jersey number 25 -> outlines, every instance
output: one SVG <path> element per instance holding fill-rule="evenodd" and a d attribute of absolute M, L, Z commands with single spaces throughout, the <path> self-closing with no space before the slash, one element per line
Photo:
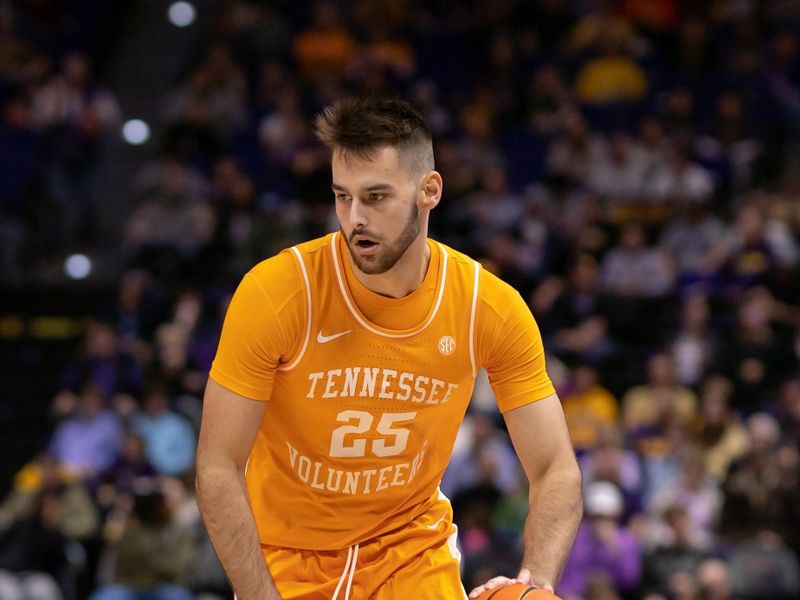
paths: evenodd
<path fill-rule="evenodd" d="M 375 417 L 369 412 L 353 410 L 346 410 L 339 413 L 336 420 L 345 424 L 333 430 L 329 455 L 333 457 L 361 457 L 366 456 L 367 438 L 355 436 L 369 432 L 371 428 Z M 410 430 L 395 425 L 413 420 L 416 416 L 417 412 L 404 412 L 402 413 L 382 413 L 375 429 L 376 432 L 386 437 L 386 439 L 373 439 L 371 443 L 371 454 L 381 457 L 395 456 L 404 451 L 407 445 Z"/>

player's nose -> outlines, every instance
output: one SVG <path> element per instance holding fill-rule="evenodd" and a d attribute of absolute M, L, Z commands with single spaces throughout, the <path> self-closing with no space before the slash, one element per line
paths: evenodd
<path fill-rule="evenodd" d="M 364 227 L 368 224 L 366 216 L 366 212 L 364 204 L 357 199 L 353 199 L 350 206 L 350 215 L 349 215 L 351 224 L 354 229 Z"/>

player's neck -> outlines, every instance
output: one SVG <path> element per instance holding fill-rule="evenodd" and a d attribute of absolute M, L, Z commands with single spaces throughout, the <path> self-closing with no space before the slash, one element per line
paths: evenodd
<path fill-rule="evenodd" d="M 346 254 L 353 272 L 358 280 L 371 291 L 384 296 L 395 298 L 402 298 L 414 292 L 422 283 L 428 271 L 431 253 L 427 243 L 427 230 L 421 230 L 419 235 L 393 267 L 384 273 L 371 275 L 363 273 L 354 263 L 349 252 Z"/>

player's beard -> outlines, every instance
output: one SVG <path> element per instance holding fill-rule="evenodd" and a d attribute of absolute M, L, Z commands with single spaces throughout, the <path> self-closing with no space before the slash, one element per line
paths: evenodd
<path fill-rule="evenodd" d="M 418 218 L 419 211 L 415 201 L 413 202 L 409 216 L 402 230 L 394 242 L 389 243 L 371 233 L 368 229 L 364 228 L 352 231 L 348 239 L 348 248 L 355 265 L 362 273 L 370 275 L 385 273 L 396 264 L 419 235 L 420 228 Z M 353 250 L 353 237 L 357 235 L 363 235 L 371 238 L 380 244 L 379 252 L 371 256 L 361 256 Z"/>

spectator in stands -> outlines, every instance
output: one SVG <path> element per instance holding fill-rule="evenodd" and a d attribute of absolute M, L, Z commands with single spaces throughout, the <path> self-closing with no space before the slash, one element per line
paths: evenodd
<path fill-rule="evenodd" d="M 471 434 L 464 450 L 454 454 L 443 477 L 441 487 L 446 496 L 453 497 L 463 490 L 483 485 L 491 485 L 501 492 L 508 491 L 518 483 L 519 464 L 509 444 L 507 435 L 496 427 L 491 413 L 473 412 L 467 419 Z"/>
<path fill-rule="evenodd" d="M 210 46 L 203 60 L 194 70 L 187 81 L 167 100 L 165 115 L 168 122 L 176 123 L 200 118 L 224 138 L 230 135 L 245 124 L 247 117 L 246 95 L 247 91 L 247 79 L 239 66 L 235 63 L 227 46 L 218 42 Z"/>
<path fill-rule="evenodd" d="M 61 504 L 55 492 L 50 491 L 42 494 L 38 497 L 35 510 L 32 516 L 17 521 L 8 529 L 0 534 L 0 596 L 5 600 L 61 600 L 62 594 L 71 585 L 68 540 L 60 531 L 58 525 L 60 519 Z"/>
<path fill-rule="evenodd" d="M 648 513 L 653 514 L 662 514 L 672 507 L 680 506 L 685 510 L 688 521 L 686 525 L 691 532 L 694 548 L 711 549 L 715 541 L 714 534 L 721 508 L 722 498 L 717 482 L 706 474 L 704 456 L 695 450 L 684 455 L 680 479 L 664 486 L 650 498 Z"/>
<path fill-rule="evenodd" d="M 114 565 L 114 574 L 110 583 L 102 587 L 92 596 L 90 600 L 192 600 L 192 594 L 183 586 L 187 581 L 194 555 L 192 535 L 190 531 L 176 524 L 162 493 L 156 490 L 141 490 L 134 498 L 133 507 L 121 538 L 113 544 L 110 554 Z"/>
<path fill-rule="evenodd" d="M 117 289 L 117 298 L 115 306 L 109 309 L 110 316 L 109 320 L 113 323 L 120 338 L 120 350 L 124 355 L 139 357 L 142 353 L 144 343 L 152 339 L 153 334 L 159 322 L 164 319 L 163 308 L 164 298 L 150 272 L 140 269 L 132 269 L 121 274 Z"/>
<path fill-rule="evenodd" d="M 603 260 L 601 268 L 601 278 L 602 286 L 606 293 L 622 298 L 644 299 L 664 296 L 672 291 L 674 283 L 674 272 L 669 259 L 659 248 L 647 245 L 645 232 L 640 225 L 630 224 L 622 230 L 618 244 L 609 250 Z"/>
<path fill-rule="evenodd" d="M 87 382 L 79 393 L 76 413 L 59 422 L 48 445 L 48 452 L 65 468 L 81 478 L 94 476 L 109 467 L 119 454 L 123 437 L 122 425 L 115 414 L 104 408 L 105 400 L 104 391 L 95 384 Z"/>
<path fill-rule="evenodd" d="M 778 264 L 777 256 L 772 241 L 768 238 L 764 215 L 759 207 L 752 203 L 741 206 L 737 211 L 735 223 L 723 243 L 721 261 L 725 281 L 730 287 L 729 293 L 735 293 L 750 287 L 767 284 L 771 281 Z"/>
<path fill-rule="evenodd" d="M 795 377 L 787 380 L 781 384 L 779 394 L 778 401 L 773 408 L 772 412 L 780 424 L 785 438 L 787 442 L 796 444 L 800 447 L 800 378 Z"/>
<path fill-rule="evenodd" d="M 656 424 L 660 419 L 664 418 L 664 410 L 684 423 L 689 423 L 694 418 L 697 408 L 697 397 L 691 390 L 677 382 L 672 359 L 666 353 L 652 355 L 647 362 L 647 383 L 630 388 L 623 397 L 623 419 L 626 430 L 631 431 Z"/>
<path fill-rule="evenodd" d="M 41 497 L 45 494 L 49 495 L 48 503 L 57 502 L 57 527 L 61 534 L 68 539 L 85 542 L 97 533 L 99 526 L 98 512 L 84 483 L 68 471 L 49 455 L 42 454 L 28 464 L 17 474 L 12 491 L 0 502 L 0 532 L 8 530 L 17 522 L 35 518 L 37 508 L 41 507 Z"/>
<path fill-rule="evenodd" d="M 343 77 L 357 50 L 356 41 L 342 22 L 342 16 L 336 4 L 328 1 L 318 1 L 310 8 L 311 22 L 308 28 L 298 33 L 294 40 L 293 50 L 295 59 L 304 78 L 310 81 L 323 80 L 329 78 L 338 79 Z"/>
<path fill-rule="evenodd" d="M 551 176 L 562 178 L 573 185 L 581 185 L 586 183 L 588 179 L 590 166 L 596 163 L 604 155 L 604 142 L 600 136 L 592 132 L 583 116 L 576 110 L 570 110 L 563 116 L 563 132 L 548 146 L 547 163 L 547 170 Z"/>
<path fill-rule="evenodd" d="M 702 202 L 693 201 L 682 205 L 677 216 L 665 227 L 660 240 L 660 245 L 673 259 L 682 287 L 689 286 L 699 281 L 707 281 L 713 285 L 713 277 L 719 267 L 721 248 L 726 235 L 726 226 L 709 209 L 708 205 Z"/>
<path fill-rule="evenodd" d="M 682 308 L 679 329 L 670 344 L 670 352 L 675 368 L 676 379 L 681 385 L 692 386 L 697 385 L 714 361 L 716 350 L 719 344 L 717 337 L 710 327 L 710 310 L 707 297 L 697 294 L 692 294 L 685 299 Z"/>
<path fill-rule="evenodd" d="M 570 92 L 564 79 L 564 74 L 556 64 L 545 64 L 536 71 L 527 87 L 525 101 L 526 119 L 535 132 L 542 135 L 553 135 L 561 129 L 563 115 L 568 109 L 570 98 Z"/>
<path fill-rule="evenodd" d="M 762 152 L 762 144 L 755 135 L 753 129 L 753 121 L 748 119 L 743 97 L 736 92 L 726 91 L 718 96 L 716 109 L 714 113 L 716 117 L 711 130 L 705 135 L 699 137 L 696 144 L 698 158 L 708 165 L 715 165 L 717 172 L 729 179 L 734 192 L 738 192 L 749 188 L 753 177 L 754 164 Z"/>
<path fill-rule="evenodd" d="M 609 482 L 597 481 L 589 485 L 586 490 L 584 504 L 585 516 L 577 535 L 576 540 L 557 591 L 566 600 L 582 596 L 586 593 L 588 580 L 597 573 L 613 581 L 615 588 L 623 592 L 629 592 L 637 588 L 641 578 L 641 548 L 635 536 L 625 527 L 619 523 L 623 508 L 622 496 L 617 488 Z"/>
<path fill-rule="evenodd" d="M 590 189 L 608 202 L 615 203 L 637 201 L 641 197 L 647 168 L 646 157 L 635 141 L 622 131 L 617 131 L 612 134 L 608 143 L 598 161 L 590 165 L 587 184 Z"/>
<path fill-rule="evenodd" d="M 755 413 L 747 419 L 746 424 L 749 440 L 749 451 L 733 465 L 723 487 L 725 498 L 722 515 L 721 531 L 727 538 L 741 539 L 761 529 L 782 530 L 783 524 L 781 520 L 783 511 L 782 500 L 777 493 L 782 480 L 781 465 L 777 459 L 780 440 L 780 426 L 774 418 L 765 413 Z"/>
<path fill-rule="evenodd" d="M 734 382 L 736 391 L 734 398 L 734 406 L 744 413 L 749 414 L 756 411 L 771 398 L 771 391 L 778 382 L 779 374 L 789 372 L 793 363 L 790 354 L 789 341 L 772 324 L 775 310 L 775 300 L 767 289 L 759 287 L 747 291 L 737 308 L 735 326 L 730 329 L 717 354 L 716 368 Z"/>
<path fill-rule="evenodd" d="M 579 463 L 583 477 L 584 487 L 595 481 L 603 481 L 614 483 L 623 495 L 624 507 L 622 518 L 626 522 L 644 510 L 643 495 L 643 475 L 639 457 L 636 452 L 625 448 L 621 427 L 600 430 L 596 446 L 592 451 L 584 453 L 579 459 Z"/>
<path fill-rule="evenodd" d="M 705 600 L 736 600 L 734 599 L 730 581 L 730 571 L 726 562 L 712 558 L 705 561 L 699 566 L 697 575 Z"/>
<path fill-rule="evenodd" d="M 679 503 L 668 507 L 661 513 L 656 513 L 648 533 L 648 543 L 652 546 L 644 558 L 644 572 L 643 591 L 648 594 L 660 594 L 662 598 L 668 594 L 672 577 L 680 573 L 695 574 L 700 566 L 709 556 L 709 541 L 706 537 L 694 530 L 687 509 Z"/>
<path fill-rule="evenodd" d="M 575 81 L 575 92 L 579 101 L 588 104 L 619 103 L 636 103 L 643 98 L 647 90 L 647 79 L 645 73 L 637 62 L 623 51 L 622 44 L 613 38 L 610 32 L 600 32 L 597 44 L 597 56 L 589 59 L 577 73 Z"/>
<path fill-rule="evenodd" d="M 140 390 L 143 377 L 142 369 L 132 356 L 123 350 L 120 339 L 112 324 L 102 321 L 91 321 L 87 329 L 82 349 L 76 358 L 63 371 L 60 384 L 62 391 L 79 392 L 81 385 L 88 381 L 99 388 L 105 397 L 109 397 L 116 393 L 135 393 Z M 53 410 L 57 417 L 71 413 L 74 408 L 66 399 L 59 399 L 54 403 Z"/>
<path fill-rule="evenodd" d="M 160 187 L 154 194 L 141 202 L 130 216 L 126 226 L 125 242 L 133 258 L 148 268 L 174 274 L 194 259 L 199 249 L 210 240 L 213 233 L 213 213 L 206 199 L 194 193 L 189 186 L 189 174 L 185 166 L 173 161 L 165 164 Z"/>
<path fill-rule="evenodd" d="M 193 466 L 196 443 L 196 434 L 186 419 L 169 409 L 169 388 L 162 382 L 153 382 L 148 387 L 144 395 L 141 412 L 134 415 L 131 421 L 132 428 L 143 440 L 147 459 L 159 473 L 171 476 L 182 475 Z"/>
<path fill-rule="evenodd" d="M 98 87 L 93 80 L 89 57 L 79 52 L 71 52 L 63 59 L 61 73 L 53 76 L 34 92 L 32 117 L 35 124 L 45 132 L 49 139 L 49 147 L 54 151 L 47 165 L 45 176 L 47 187 L 47 210 L 41 216 L 45 228 L 51 236 L 47 244 L 60 243 L 57 249 L 92 240 L 96 234 L 96 215 L 98 199 L 98 173 L 99 157 L 107 137 L 118 127 L 121 115 L 117 100 L 112 94 Z"/>
<path fill-rule="evenodd" d="M 668 160 L 660 165 L 648 180 L 644 190 L 645 197 L 653 201 L 671 204 L 681 204 L 693 202 L 709 202 L 714 191 L 714 181 L 706 169 L 691 161 L 688 151 L 678 146 L 674 146 Z"/>
<path fill-rule="evenodd" d="M 597 261 L 590 254 L 580 254 L 573 260 L 566 279 L 555 276 L 547 277 L 536 290 L 531 299 L 532 307 L 538 319 L 543 336 L 553 352 L 567 359 L 576 359 L 582 362 L 598 363 L 611 354 L 615 346 L 609 333 L 599 286 L 599 272 Z"/>
<path fill-rule="evenodd" d="M 104 511 L 111 510 L 119 500 L 121 495 L 131 495 L 139 481 L 145 479 L 154 479 L 159 474 L 147 458 L 144 441 L 141 436 L 133 431 L 126 431 L 124 438 L 120 455 L 112 465 L 100 474 L 95 482 L 95 497 L 98 504 Z"/>
<path fill-rule="evenodd" d="M 703 383 L 700 391 L 701 405 L 698 418 L 694 424 L 693 441 L 704 454 L 706 472 L 720 483 L 725 480 L 730 467 L 747 451 L 749 443 L 748 436 L 738 413 L 731 408 L 729 403 L 733 392 L 733 386 L 730 380 L 718 375 L 709 376 Z"/>
<path fill-rule="evenodd" d="M 567 424 L 574 448 L 579 453 L 595 448 L 603 432 L 612 430 L 619 425 L 619 411 L 616 398 L 605 388 L 599 383 L 596 369 L 587 365 L 579 365 L 573 371 L 571 392 L 563 394 L 562 404 Z"/>
<path fill-rule="evenodd" d="M 742 542 L 731 549 L 728 561 L 730 568 L 731 584 L 734 594 L 750 599 L 759 600 L 790 600 L 800 595 L 800 565 L 796 556 L 785 545 L 780 535 L 771 531 L 760 531 L 750 540 Z"/>

